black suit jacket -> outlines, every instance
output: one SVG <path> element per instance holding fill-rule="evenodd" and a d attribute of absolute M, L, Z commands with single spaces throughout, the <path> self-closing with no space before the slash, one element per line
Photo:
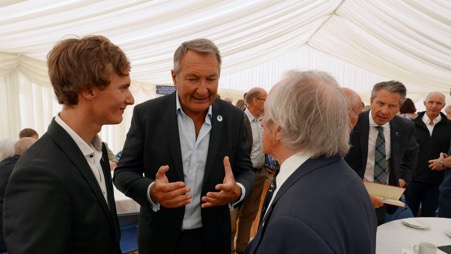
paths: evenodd
<path fill-rule="evenodd" d="M 6 245 L 4 240 L 3 227 L 3 222 L 2 218 L 3 214 L 3 203 L 7 184 L 13 169 L 19 158 L 19 155 L 16 155 L 12 157 L 9 157 L 0 162 L 0 250 L 6 250 Z"/>
<path fill-rule="evenodd" d="M 351 168 L 345 162 L 342 157 L 328 158 L 320 157 L 316 159 L 309 159 L 297 169 L 280 187 L 264 218 L 255 238 L 252 242 L 248 253 L 257 254 L 268 254 L 281 253 L 286 254 L 307 253 L 375 254 L 376 236 L 377 227 L 374 210 L 367 192 L 361 180 Z"/>
<path fill-rule="evenodd" d="M 18 161 L 10 178 L 6 191 L 3 214 L 5 238 L 9 253 L 52 253 L 56 254 L 67 253 L 85 253 L 100 254 L 121 253 L 119 244 L 120 232 L 116 212 L 113 189 L 106 150 L 103 145 L 102 168 L 106 183 L 108 199 L 107 203 L 87 161 L 75 142 L 63 128 L 53 120 L 47 131 Z"/>
<path fill-rule="evenodd" d="M 173 253 L 181 230 L 184 214 L 184 207 L 169 209 L 161 206 L 160 210 L 155 212 L 151 209 L 147 194 L 148 187 L 152 183 L 159 168 L 163 165 L 169 165 L 169 170 L 166 174 L 169 182 L 184 181 L 184 176 L 176 112 L 176 93 L 147 101 L 135 107 L 131 125 L 119 163 L 115 171 L 114 182 L 117 188 L 136 201 L 141 204 L 141 214 L 139 224 L 139 253 Z M 201 196 L 211 191 L 215 192 L 215 185 L 223 182 L 224 174 L 223 157 L 229 156 L 235 179 L 245 187 L 247 195 L 251 191 L 255 178 L 249 155 L 242 111 L 230 104 L 217 99 L 213 104 L 212 119 L 212 125 Z M 230 234 L 231 230 L 229 206 L 206 208 L 201 211 L 204 238 L 209 253 L 230 253 Z"/>
<path fill-rule="evenodd" d="M 412 173 L 416 166 L 419 147 L 414 137 L 415 129 L 413 122 L 407 119 L 397 116 L 395 116 L 390 122 L 391 153 L 389 163 L 390 174 L 389 175 L 389 185 L 399 186 L 399 179 L 403 179 L 407 182 L 411 181 Z M 356 171 L 359 176 L 363 179 L 364 177 L 368 154 L 369 120 L 369 111 L 360 114 L 358 121 L 350 136 L 350 141 L 351 147 L 345 159 L 348 164 Z M 397 207 L 392 206 L 388 206 L 388 212 L 391 213 L 395 211 Z M 385 216 L 385 212 L 382 212 L 378 217 Z"/>
<path fill-rule="evenodd" d="M 420 182 L 438 186 L 442 183 L 444 174 L 445 171 L 430 170 L 429 165 L 429 160 L 435 159 L 439 156 L 441 152 L 448 153 L 449 143 L 451 139 L 451 121 L 447 119 L 445 114 L 441 113 L 441 121 L 436 124 L 433 129 L 432 136 L 431 136 L 427 127 L 422 119 L 426 112 L 421 112 L 413 121 L 416 127 L 415 132 L 415 138 L 419 145 L 418 162 L 413 174 L 412 181 Z"/>

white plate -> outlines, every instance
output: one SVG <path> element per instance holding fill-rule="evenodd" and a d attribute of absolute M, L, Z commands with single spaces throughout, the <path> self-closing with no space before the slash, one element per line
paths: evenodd
<path fill-rule="evenodd" d="M 409 218 L 407 219 L 403 219 L 402 222 L 407 226 L 418 229 L 429 229 L 430 227 L 430 226 L 425 224 L 420 221 L 420 219 L 414 218 Z"/>
<path fill-rule="evenodd" d="M 446 232 L 447 236 L 451 238 L 451 231 L 448 231 Z"/>

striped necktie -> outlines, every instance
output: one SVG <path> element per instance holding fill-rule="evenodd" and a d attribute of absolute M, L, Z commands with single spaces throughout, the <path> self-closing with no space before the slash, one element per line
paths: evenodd
<path fill-rule="evenodd" d="M 382 126 L 377 126 L 376 128 L 378 131 L 375 148 L 375 156 L 374 177 L 374 182 L 383 183 L 383 184 L 387 184 L 388 174 L 388 168 L 386 156 L 385 145 L 385 139 L 383 131 L 384 130 Z"/>

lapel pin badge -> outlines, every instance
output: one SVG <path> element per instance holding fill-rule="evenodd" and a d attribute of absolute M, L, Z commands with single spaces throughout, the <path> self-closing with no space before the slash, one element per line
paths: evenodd
<path fill-rule="evenodd" d="M 219 116 L 218 114 L 217 119 L 219 122 L 222 122 L 223 118 L 220 114 Z"/>

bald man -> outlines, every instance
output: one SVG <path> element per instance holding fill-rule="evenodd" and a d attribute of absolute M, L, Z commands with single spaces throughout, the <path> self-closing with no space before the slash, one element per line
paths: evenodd
<path fill-rule="evenodd" d="M 364 104 L 360 96 L 354 90 L 344 87 L 341 88 L 348 101 L 348 113 L 350 124 L 351 129 L 353 129 L 357 122 L 359 114 L 361 113 L 364 107 Z"/>
<path fill-rule="evenodd" d="M 244 112 L 245 117 L 244 120 L 249 146 L 249 151 L 255 174 L 255 184 L 249 195 L 244 201 L 240 208 L 237 208 L 231 211 L 231 217 L 232 229 L 231 233 L 232 243 L 231 242 L 232 254 L 235 250 L 237 254 L 244 253 L 250 239 L 250 231 L 253 223 L 257 215 L 259 207 L 261 195 L 263 191 L 264 184 L 267 178 L 267 171 L 265 167 L 266 158 L 262 148 L 263 129 L 261 123 L 264 112 L 264 104 L 267 97 L 267 93 L 263 88 L 255 87 L 249 90 L 245 98 L 247 108 Z M 235 233 L 236 235 L 236 243 L 235 240 Z"/>
<path fill-rule="evenodd" d="M 441 111 L 445 106 L 446 99 L 444 94 L 440 92 L 430 92 L 425 98 L 424 105 L 427 111 L 419 113 L 417 117 L 413 121 L 415 125 L 415 137 L 420 149 L 418 155 L 417 165 L 413 172 L 412 181 L 408 184 L 406 194 L 406 201 L 415 216 L 417 215 L 421 203 L 421 216 L 426 217 L 435 217 L 438 206 L 439 192 L 439 188 L 444 176 L 444 171 L 431 170 L 429 167 L 429 160 L 435 159 L 442 153 L 448 153 L 449 143 L 451 139 L 451 123 Z"/>

